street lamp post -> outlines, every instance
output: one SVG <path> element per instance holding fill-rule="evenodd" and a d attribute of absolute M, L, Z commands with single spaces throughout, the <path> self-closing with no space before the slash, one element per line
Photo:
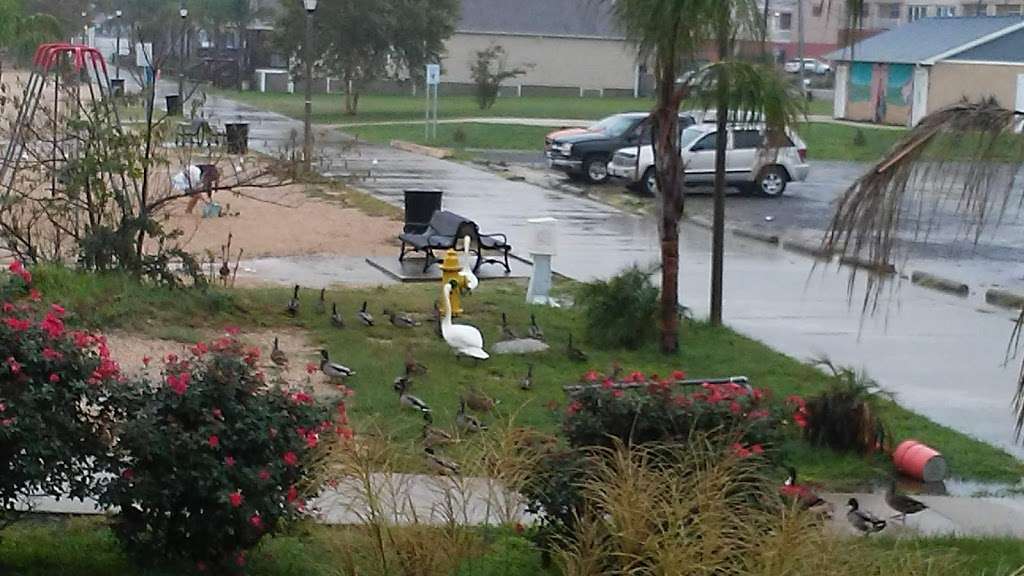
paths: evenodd
<path fill-rule="evenodd" d="M 180 51 L 179 71 L 178 94 L 184 104 L 184 84 L 186 53 L 186 42 L 188 9 L 182 6 L 179 11 L 182 24 L 181 42 Z"/>
<path fill-rule="evenodd" d="M 115 12 L 117 32 L 116 33 L 116 42 L 114 59 L 115 65 L 115 77 L 120 79 L 120 57 L 121 35 L 122 32 L 121 27 L 121 19 L 123 15 L 122 10 L 118 9 Z"/>
<path fill-rule="evenodd" d="M 86 11 L 82 11 L 81 14 L 83 30 L 82 40 L 81 44 L 83 45 L 87 44 L 88 40 L 88 22 L 87 20 L 88 14 Z"/>
<path fill-rule="evenodd" d="M 303 159 L 305 171 L 309 172 L 312 166 L 313 144 L 313 136 L 311 127 L 312 105 L 312 66 L 314 55 L 312 46 L 313 38 L 313 16 L 318 4 L 318 0 L 303 0 L 304 7 L 306 12 L 305 31 L 305 102 Z"/>

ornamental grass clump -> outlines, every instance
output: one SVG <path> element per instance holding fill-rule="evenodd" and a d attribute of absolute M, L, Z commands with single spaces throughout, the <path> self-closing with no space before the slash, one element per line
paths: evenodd
<path fill-rule="evenodd" d="M 32 287 L 32 273 L 15 260 L 0 283 L 0 425 L 0 529 L 16 520 L 20 511 L 32 505 L 31 495 L 81 499 L 95 494 L 105 481 L 100 473 L 108 462 L 111 424 L 117 408 L 112 399 L 122 378 L 118 364 L 112 359 L 105 339 L 101 335 L 66 329 L 64 308 L 56 304 L 45 306 L 40 293 Z"/>
<path fill-rule="evenodd" d="M 144 378 L 135 384 L 136 395 L 128 401 L 130 416 L 120 429 L 117 450 L 119 469 L 103 497 L 105 505 L 119 507 L 113 518 L 113 530 L 126 549 L 140 563 L 186 561 L 217 574 L 244 572 L 247 552 L 268 535 L 280 531 L 285 524 L 303 517 L 306 510 L 305 499 L 318 489 L 319 458 L 328 443 L 351 438 L 343 402 L 334 408 L 316 403 L 308 391 L 267 385 L 256 366 L 260 350 L 246 347 L 231 333 L 212 342 L 195 344 L 188 357 L 166 356 L 159 379 Z"/>

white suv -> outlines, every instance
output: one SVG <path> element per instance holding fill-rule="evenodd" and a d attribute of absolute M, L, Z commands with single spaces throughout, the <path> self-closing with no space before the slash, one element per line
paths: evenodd
<path fill-rule="evenodd" d="M 741 124 L 729 126 L 726 159 L 727 183 L 744 191 L 771 197 L 782 196 L 789 181 L 805 181 L 810 169 L 806 159 L 806 146 L 795 132 L 787 131 L 787 141 L 780 148 L 765 148 L 764 143 L 764 124 Z M 706 186 L 714 183 L 717 126 L 711 123 L 700 123 L 684 129 L 681 135 L 681 148 L 686 186 Z M 650 144 L 619 149 L 608 166 L 610 176 L 626 180 L 629 184 L 637 186 L 647 195 L 657 194 L 653 148 Z"/>

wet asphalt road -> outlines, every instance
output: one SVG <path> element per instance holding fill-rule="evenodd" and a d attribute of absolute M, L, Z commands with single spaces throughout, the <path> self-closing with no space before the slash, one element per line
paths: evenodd
<path fill-rule="evenodd" d="M 908 218 L 900 236 L 904 249 L 896 263 L 902 269 L 919 269 L 953 278 L 978 288 L 1001 287 L 1024 290 L 1024 214 L 1020 208 L 1021 196 L 1012 200 L 1000 224 L 986 229 L 977 241 L 970 230 L 964 228 L 962 218 L 956 214 L 954 203 L 946 203 L 937 213 Z M 791 182 L 783 198 L 769 199 L 741 195 L 731 189 L 727 206 L 727 221 L 743 228 L 787 237 L 796 237 L 807 242 L 820 242 L 827 230 L 834 212 L 834 203 L 854 181 L 871 168 L 871 164 L 839 161 L 812 161 L 812 170 L 807 182 Z M 480 150 L 473 153 L 487 160 L 525 166 L 538 170 L 547 170 L 543 155 L 533 152 Z M 711 190 L 705 189 L 688 189 L 686 209 L 688 215 L 710 219 L 712 215 Z M 610 189 L 633 194 L 614 181 L 601 187 L 605 193 Z M 573 181 L 573 186 L 593 187 Z"/>
<path fill-rule="evenodd" d="M 882 295 L 878 314 L 866 317 L 848 295 L 848 275 L 832 268 L 815 267 L 809 259 L 763 243 L 728 236 L 726 251 L 725 319 L 731 327 L 793 357 L 805 359 L 826 355 L 838 364 L 866 370 L 905 405 L 936 420 L 1024 456 L 1024 448 L 1013 444 L 1010 407 L 1018 366 L 1003 362 L 1013 314 L 970 299 L 961 299 L 902 283 Z M 651 265 L 659 260 L 656 226 L 650 218 L 622 212 L 605 204 L 522 182 L 515 182 L 466 164 L 440 160 L 378 146 L 347 147 L 341 133 L 326 132 L 318 140 L 326 159 L 320 170 L 335 177 L 358 178 L 355 184 L 383 199 L 400 205 L 403 188 L 430 186 L 445 190 L 445 208 L 473 217 L 485 232 L 507 232 L 518 253 L 527 255 L 525 220 L 542 215 L 559 218 L 555 270 L 580 280 L 610 276 L 629 264 Z M 707 314 L 710 242 L 707 230 L 686 226 L 681 239 L 680 298 L 699 317 Z M 814 214 L 826 213 L 830 197 L 813 179 L 805 192 L 795 186 L 791 196 L 775 203 L 755 198 L 735 198 L 729 202 L 730 217 L 754 220 L 770 210 L 785 222 L 816 222 Z M 208 113 L 219 120 L 246 119 L 252 123 L 252 147 L 264 151 L 278 151 L 299 122 L 213 97 L 207 104 Z M 708 200 L 692 199 L 692 206 Z"/>

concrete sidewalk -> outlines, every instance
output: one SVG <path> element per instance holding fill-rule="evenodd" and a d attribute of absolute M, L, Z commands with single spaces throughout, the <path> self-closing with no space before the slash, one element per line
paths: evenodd
<path fill-rule="evenodd" d="M 519 522 L 529 525 L 537 520 L 525 511 L 524 502 L 518 494 L 507 491 L 496 481 L 480 478 L 456 478 L 411 474 L 373 474 L 369 480 L 370 489 L 356 479 L 341 482 L 335 488 L 326 489 L 308 504 L 318 522 L 330 525 L 360 525 L 375 517 L 392 524 L 463 525 L 498 525 Z M 845 519 L 847 499 L 856 497 L 863 508 L 888 521 L 884 534 L 915 536 L 1014 537 L 1024 539 L 1024 500 L 1013 499 L 917 496 L 930 509 L 907 518 L 905 523 L 889 518 L 896 513 L 886 506 L 883 495 L 864 493 L 822 494 L 834 507 L 835 512 L 829 526 L 841 534 L 858 534 Z M 96 503 L 41 498 L 34 501 L 33 511 L 40 513 L 91 515 L 105 514 Z M 369 504 L 371 493 L 374 503 Z"/>

